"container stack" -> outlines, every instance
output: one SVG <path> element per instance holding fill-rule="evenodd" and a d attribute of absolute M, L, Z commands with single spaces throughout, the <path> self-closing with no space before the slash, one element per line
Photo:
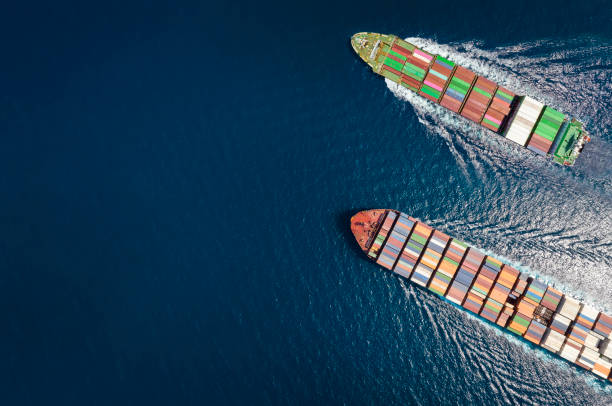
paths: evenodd
<path fill-rule="evenodd" d="M 429 287 L 430 290 L 442 296 L 445 296 L 449 285 L 451 282 L 467 249 L 467 245 L 463 242 L 456 239 L 452 239 Z"/>
<path fill-rule="evenodd" d="M 582 350 L 582 346 L 571 339 L 567 338 L 564 344 L 558 354 L 563 358 L 571 362 L 575 362 L 580 354 L 581 350 Z"/>
<path fill-rule="evenodd" d="M 552 322 L 550 326 L 551 329 L 565 336 L 566 333 L 572 321 L 570 318 L 559 313 L 554 314 Z"/>
<path fill-rule="evenodd" d="M 518 277 L 520 273 L 514 268 L 504 264 L 502 267 L 489 299 L 489 301 L 493 301 L 494 307 L 497 307 L 496 304 L 502 305 L 503 309 L 498 314 L 496 323 L 505 328 L 509 319 L 514 314 L 514 306 L 508 303 L 507 302 Z M 484 313 L 483 317 L 488 318 Z"/>
<path fill-rule="evenodd" d="M 420 257 L 428 238 L 432 231 L 430 227 L 420 222 L 416 222 L 412 233 L 405 246 L 401 256 L 394 269 L 395 272 L 409 279 L 415 265 Z"/>
<path fill-rule="evenodd" d="M 500 270 L 493 265 L 496 265 L 492 258 L 486 257 L 483 263 L 465 300 L 464 307 L 473 312 L 479 314 L 485 303 Z"/>
<path fill-rule="evenodd" d="M 381 74 L 394 82 L 398 83 L 400 82 L 402 73 L 401 72 L 405 62 L 406 58 L 402 55 L 390 49 L 387 56 L 384 60 L 381 71 Z"/>
<path fill-rule="evenodd" d="M 560 351 L 562 347 L 566 337 L 562 334 L 552 329 L 548 329 L 543 341 L 542 346 L 552 352 L 556 353 Z"/>
<path fill-rule="evenodd" d="M 548 106 L 546 106 L 541 117 L 536 126 L 534 133 L 528 143 L 527 148 L 541 155 L 546 155 L 549 151 L 561 126 L 565 120 L 565 116 L 556 110 Z"/>
<path fill-rule="evenodd" d="M 420 90 L 419 94 L 428 99 L 434 102 L 438 102 L 456 64 L 452 62 L 438 55 L 437 55 L 432 66 L 427 74 Z"/>
<path fill-rule="evenodd" d="M 386 242 L 382 251 L 378 258 L 377 263 L 392 271 L 392 269 L 399 255 L 410 232 L 410 228 L 407 226 L 412 222 L 409 218 L 403 214 L 401 214 Z"/>
<path fill-rule="evenodd" d="M 446 235 L 436 230 L 432 235 L 422 256 L 420 262 L 412 276 L 411 280 L 421 286 L 426 287 L 434 271 L 437 267 L 443 252 L 450 238 Z"/>
<path fill-rule="evenodd" d="M 456 113 L 459 112 L 464 101 L 472 86 L 473 81 L 476 76 L 473 72 L 461 66 L 457 66 L 440 104 L 441 105 Z"/>
<path fill-rule="evenodd" d="M 533 343 L 539 345 L 547 328 L 545 325 L 535 320 L 532 320 L 524 336 L 524 338 Z"/>
<path fill-rule="evenodd" d="M 545 294 L 540 304 L 553 312 L 555 312 L 563 296 L 562 292 L 559 291 L 549 286 L 548 286 Z"/>
<path fill-rule="evenodd" d="M 547 288 L 546 285 L 536 280 L 532 280 L 530 284 L 525 295 L 525 297 L 533 301 L 534 304 L 540 304 L 541 301 Z"/>
<path fill-rule="evenodd" d="M 378 234 L 369 251 L 368 255 L 373 258 L 376 258 L 381 247 L 397 216 L 395 212 L 389 211 Z"/>
<path fill-rule="evenodd" d="M 497 88 L 497 84 L 481 76 L 477 78 L 477 79 L 461 111 L 461 115 L 477 123 L 480 123 Z"/>
<path fill-rule="evenodd" d="M 523 336 L 527 330 L 530 323 L 532 319 L 521 313 L 516 313 L 512 319 L 511 324 L 506 328 L 512 332 L 518 335 Z"/>
<path fill-rule="evenodd" d="M 492 100 L 491 103 L 486 112 L 481 123 L 485 127 L 495 132 L 498 132 L 502 126 L 504 121 L 509 114 L 512 103 L 515 97 L 514 93 L 502 87 L 498 87 Z"/>
<path fill-rule="evenodd" d="M 507 294 L 504 295 L 505 290 L 501 290 L 495 282 L 500 272 L 502 264 L 500 261 L 493 257 L 487 256 L 480 272 L 479 279 L 481 276 L 485 278 L 484 285 L 486 286 L 490 284 L 487 294 L 488 295 L 480 312 L 480 315 L 491 322 L 496 322 L 497 318 L 503 307 L 503 304 L 507 298 Z M 506 290 L 509 294 L 509 289 Z"/>
<path fill-rule="evenodd" d="M 517 143 L 522 146 L 525 146 L 537 121 L 541 111 L 544 105 L 541 103 L 525 95 L 505 135 L 506 138 Z"/>
<path fill-rule="evenodd" d="M 411 55 L 407 59 L 402 71 L 402 85 L 413 91 L 418 92 L 424 79 L 429 69 L 433 56 L 417 48 L 414 48 Z"/>
<path fill-rule="evenodd" d="M 446 297 L 451 301 L 459 305 L 462 304 L 467 294 L 467 292 L 478 271 L 484 257 L 482 253 L 472 247 L 470 247 L 458 271 Z"/>
<path fill-rule="evenodd" d="M 612 339 L 612 317 L 609 316 L 603 313 L 600 313 L 593 329 L 597 333 L 601 335 L 602 337 L 607 338 L 605 337 Z"/>

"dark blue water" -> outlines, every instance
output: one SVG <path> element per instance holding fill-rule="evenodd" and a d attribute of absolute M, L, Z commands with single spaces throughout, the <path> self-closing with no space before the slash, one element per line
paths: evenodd
<path fill-rule="evenodd" d="M 608 2 L 589 0 L 565 4 L 525 2 L 457 6 L 455 2 L 349 3 L 224 4 L 157 2 L 25 5 L 4 7 L 1 20 L 0 167 L 1 202 L 0 267 L 1 359 L 0 400 L 1 404 L 182 404 L 611 404 L 610 388 L 588 374 L 517 341 L 369 263 L 357 249 L 348 228 L 349 217 L 358 209 L 387 207 L 402 210 L 445 231 L 498 254 L 602 309 L 612 310 L 612 13 Z M 423 101 L 395 93 L 351 52 L 349 36 L 363 29 L 420 38 L 427 50 L 445 53 L 512 88 L 533 95 L 587 121 L 593 138 L 573 169 L 562 168 L 512 146 Z"/>

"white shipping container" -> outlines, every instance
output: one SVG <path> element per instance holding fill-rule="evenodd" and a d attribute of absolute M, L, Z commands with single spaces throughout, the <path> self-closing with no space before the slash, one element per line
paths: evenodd
<path fill-rule="evenodd" d="M 558 352 L 561 348 L 565 340 L 565 336 L 553 330 L 548 329 L 547 334 L 543 342 L 542 346 L 554 352 Z"/>
<path fill-rule="evenodd" d="M 562 301 L 558 310 L 560 314 L 570 319 L 570 320 L 574 320 L 579 312 L 581 305 L 579 301 L 575 299 L 568 296 L 565 296 Z"/>
<path fill-rule="evenodd" d="M 575 362 L 580 352 L 578 349 L 572 347 L 567 345 L 568 344 L 564 344 L 560 352 L 559 353 L 560 356 L 572 362 Z"/>
<path fill-rule="evenodd" d="M 600 339 L 595 335 L 591 332 L 589 332 L 585 340 L 585 346 L 593 349 L 597 350 L 600 342 Z"/>
<path fill-rule="evenodd" d="M 529 97 L 525 97 L 520 105 L 514 118 L 506 134 L 506 138 L 519 144 L 524 146 L 527 142 L 534 126 L 541 111 L 544 106 L 543 104 Z"/>
<path fill-rule="evenodd" d="M 584 305 L 580 313 L 593 320 L 594 321 L 597 317 L 599 313 L 599 312 L 592 307 L 587 305 Z"/>

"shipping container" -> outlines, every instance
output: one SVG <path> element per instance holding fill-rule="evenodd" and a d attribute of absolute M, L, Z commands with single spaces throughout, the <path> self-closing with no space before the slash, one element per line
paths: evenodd
<path fill-rule="evenodd" d="M 604 379 L 610 375 L 612 367 L 612 362 L 609 360 L 604 359 L 600 357 L 599 357 L 595 363 L 593 367 L 592 372 Z"/>
<path fill-rule="evenodd" d="M 460 66 L 456 66 L 456 68 L 445 92 L 440 104 L 454 112 L 458 113 L 465 99 L 471 88 L 476 75 L 469 70 Z"/>
<path fill-rule="evenodd" d="M 529 138 L 542 109 L 544 105 L 541 103 L 527 96 L 523 97 L 519 106 L 506 132 L 505 137 L 510 140 L 524 147 L 529 139 Z"/>
<path fill-rule="evenodd" d="M 513 288 L 517 279 L 519 275 L 519 271 L 510 266 L 504 264 L 501 270 L 500 274 L 498 278 L 498 283 L 504 286 L 509 289 Z"/>
<path fill-rule="evenodd" d="M 564 358 L 571 362 L 575 362 L 581 352 L 582 346 L 574 342 L 570 339 L 566 339 L 566 340 L 558 354 L 563 358 Z"/>
<path fill-rule="evenodd" d="M 546 106 L 543 110 L 542 114 L 535 127 L 533 135 L 528 144 L 528 148 L 533 151 L 544 155 L 548 153 L 554 141 L 556 136 L 565 120 L 565 116 L 556 110 L 548 106 Z"/>
<path fill-rule="evenodd" d="M 561 334 L 565 335 L 569 326 L 570 325 L 572 320 L 567 317 L 562 315 L 556 312 L 551 323 L 550 327 L 554 330 Z"/>
<path fill-rule="evenodd" d="M 529 341 L 537 345 L 539 345 L 541 341 L 546 330 L 546 326 L 543 324 L 535 320 L 532 320 L 526 332 L 524 337 Z"/>
<path fill-rule="evenodd" d="M 462 260 L 467 248 L 466 244 L 456 239 L 450 239 L 450 242 L 443 258 L 439 265 L 429 289 L 443 296 L 447 293 L 448 287 L 453 279 L 459 265 Z"/>
<path fill-rule="evenodd" d="M 552 311 L 555 312 L 563 296 L 561 292 L 549 286 L 548 286 L 545 294 L 540 304 L 546 307 Z"/>
<path fill-rule="evenodd" d="M 420 257 L 428 238 L 431 233 L 432 229 L 420 222 L 416 222 L 410 237 L 407 241 L 400 257 L 395 266 L 394 271 L 395 272 L 405 277 L 410 279 L 414 266 Z"/>
<path fill-rule="evenodd" d="M 521 336 L 526 332 L 531 321 L 531 317 L 529 317 L 520 313 L 516 313 L 512 319 L 509 326 L 508 325 L 508 329 L 514 333 Z"/>
<path fill-rule="evenodd" d="M 455 65 L 454 63 L 438 55 L 435 59 L 425 78 L 419 94 L 432 101 L 437 103 L 447 84 L 454 69 Z"/>
<path fill-rule="evenodd" d="M 612 339 L 612 317 L 603 313 L 600 313 L 593 329 L 593 330 L 601 335 L 605 338 L 606 337 Z"/>
<path fill-rule="evenodd" d="M 598 315 L 598 311 L 588 305 L 584 305 L 581 310 L 577 317 L 576 322 L 577 323 L 582 325 L 588 329 L 592 328 Z"/>
<path fill-rule="evenodd" d="M 478 77 L 475 82 L 471 92 L 470 93 L 461 112 L 461 115 L 477 123 L 480 123 L 497 88 L 497 84 L 483 77 Z"/>
<path fill-rule="evenodd" d="M 539 304 L 543 297 L 547 287 L 546 285 L 536 280 L 532 280 L 529 286 L 526 293 L 525 292 L 525 297 L 531 299 L 535 304 Z"/>
<path fill-rule="evenodd" d="M 581 305 L 579 301 L 566 295 L 562 300 L 560 304 L 560 308 L 556 311 L 560 314 L 566 317 L 572 321 L 576 318 L 581 308 Z"/>
<path fill-rule="evenodd" d="M 560 351 L 563 344 L 565 340 L 565 336 L 557 331 L 550 329 L 548 329 L 546 334 L 541 345 L 551 351 L 556 353 Z"/>

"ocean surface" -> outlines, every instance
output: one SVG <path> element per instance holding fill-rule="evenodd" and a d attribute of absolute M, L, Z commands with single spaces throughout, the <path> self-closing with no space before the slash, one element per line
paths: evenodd
<path fill-rule="evenodd" d="M 612 386 L 467 314 L 369 262 L 358 249 L 349 230 L 350 215 L 367 208 L 396 208 L 500 257 L 603 310 L 612 312 L 612 7 L 606 1 L 481 3 L 467 2 L 319 2 L 254 3 L 154 2 L 7 4 L 0 19 L 2 55 L 0 82 L 0 183 L 2 187 L 0 241 L 0 403 L 4 405 L 246 405 L 265 404 L 402 405 L 525 404 L 612 405 Z M 407 94 L 374 74 L 351 50 L 349 37 L 358 30 L 394 33 L 469 67 L 519 93 L 527 93 L 585 121 L 593 138 L 573 168 L 560 167 L 414 95 Z"/>

